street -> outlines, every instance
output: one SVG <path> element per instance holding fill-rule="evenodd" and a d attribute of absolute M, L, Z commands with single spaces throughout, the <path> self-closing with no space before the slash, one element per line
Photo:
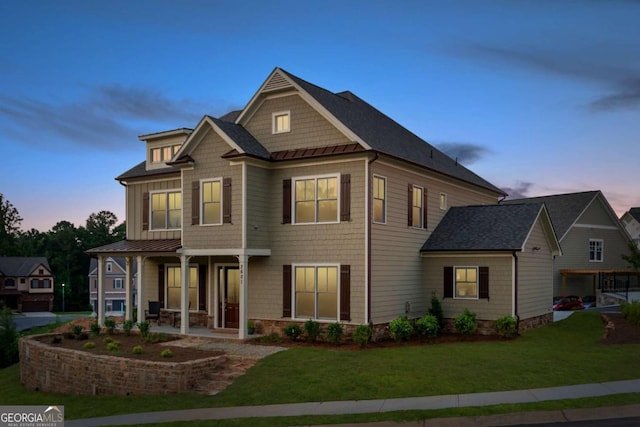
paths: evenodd
<path fill-rule="evenodd" d="M 27 313 L 15 314 L 13 317 L 17 331 L 22 331 L 36 327 L 54 323 L 58 320 L 62 323 L 79 318 L 89 317 L 91 315 L 83 314 L 62 314 L 58 315 L 48 312 L 39 312 L 37 313 Z"/>

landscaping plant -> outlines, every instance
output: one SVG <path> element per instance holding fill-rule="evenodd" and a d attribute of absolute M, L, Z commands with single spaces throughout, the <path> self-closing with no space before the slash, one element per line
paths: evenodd
<path fill-rule="evenodd" d="M 18 355 L 18 334 L 15 327 L 11 310 L 7 308 L 2 308 L 0 311 L 0 369 L 18 362 L 19 353 Z"/>
<path fill-rule="evenodd" d="M 292 342 L 296 341 L 298 337 L 302 334 L 302 330 L 298 324 L 292 323 L 283 328 L 284 333 Z"/>
<path fill-rule="evenodd" d="M 122 325 L 122 327 L 124 331 L 126 336 L 130 336 L 131 332 L 131 331 L 135 325 L 135 322 L 132 320 L 125 320 Z"/>
<path fill-rule="evenodd" d="M 435 316 L 438 322 L 439 330 L 443 330 L 445 326 L 444 323 L 444 317 L 442 305 L 437 297 L 434 291 L 431 298 L 431 307 L 429 310 L 429 314 Z"/>
<path fill-rule="evenodd" d="M 372 333 L 371 328 L 367 325 L 359 325 L 355 330 L 352 338 L 354 342 L 360 346 L 360 348 L 364 348 L 371 338 Z"/>
<path fill-rule="evenodd" d="M 431 314 L 428 314 L 415 321 L 415 327 L 419 335 L 428 337 L 432 338 L 437 336 L 440 330 L 440 326 L 437 317 Z"/>
<path fill-rule="evenodd" d="M 631 302 L 622 302 L 621 307 L 621 311 L 624 318 L 630 322 L 640 326 L 640 301 L 634 300 Z"/>
<path fill-rule="evenodd" d="M 132 348 L 132 353 L 138 355 L 143 353 L 143 347 L 139 345 L 137 345 Z"/>
<path fill-rule="evenodd" d="M 151 325 L 149 321 L 145 321 L 141 322 L 138 322 L 137 325 L 140 332 L 140 337 L 144 340 L 149 336 L 150 330 Z"/>
<path fill-rule="evenodd" d="M 96 346 L 95 342 L 91 341 L 84 343 L 83 346 L 84 349 L 92 349 L 96 347 Z"/>
<path fill-rule="evenodd" d="M 116 323 L 114 319 L 112 318 L 106 318 L 104 322 L 105 327 L 108 334 L 113 334 L 115 329 Z"/>
<path fill-rule="evenodd" d="M 327 335 L 327 339 L 331 344 L 337 345 L 341 343 L 344 331 L 343 325 L 339 322 L 335 322 L 328 325 L 326 335 Z"/>
<path fill-rule="evenodd" d="M 319 322 L 310 319 L 305 322 L 304 326 L 304 330 L 308 341 L 313 343 L 317 340 L 320 335 L 321 331 L 320 330 L 320 326 Z"/>
<path fill-rule="evenodd" d="M 516 336 L 518 331 L 517 332 L 516 321 L 514 317 L 506 315 L 497 319 L 493 323 L 493 327 L 500 336 L 504 338 L 512 338 Z"/>
<path fill-rule="evenodd" d="M 161 357 L 166 358 L 174 357 L 173 356 L 173 352 L 169 349 L 165 349 L 160 353 Z"/>
<path fill-rule="evenodd" d="M 408 341 L 413 333 L 413 327 L 409 321 L 406 316 L 401 316 L 391 321 L 389 325 L 390 333 L 391 337 L 396 341 L 400 342 L 404 341 Z"/>
<path fill-rule="evenodd" d="M 457 331 L 462 334 L 466 335 L 470 335 L 474 334 L 477 330 L 476 318 L 476 314 L 471 312 L 465 307 L 464 313 L 458 316 L 454 320 L 454 325 Z"/>
<path fill-rule="evenodd" d="M 91 323 L 90 327 L 91 335 L 94 336 L 99 336 L 101 332 L 101 328 L 98 322 L 96 321 L 92 323 Z"/>

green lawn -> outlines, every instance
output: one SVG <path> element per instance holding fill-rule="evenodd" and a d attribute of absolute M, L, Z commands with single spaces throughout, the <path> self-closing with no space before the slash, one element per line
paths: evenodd
<path fill-rule="evenodd" d="M 388 349 L 367 349 L 356 352 L 307 348 L 293 348 L 263 359 L 226 390 L 215 397 L 190 394 L 162 396 L 85 397 L 60 395 L 27 391 L 20 385 L 18 365 L 0 370 L 0 394 L 3 404 L 64 404 L 66 419 L 160 410 L 338 400 L 358 400 L 467 393 L 545 387 L 640 378 L 640 364 L 636 363 L 640 345 L 606 346 L 599 342 L 603 333 L 603 326 L 598 313 L 576 313 L 564 321 L 528 332 L 515 341 L 444 344 L 416 346 Z M 640 403 L 640 394 L 632 394 L 623 402 Z M 606 397 L 582 401 L 608 403 Z M 514 405 L 513 410 L 532 406 Z M 485 408 L 482 413 L 489 413 L 493 409 Z M 461 410 L 451 410 L 446 413 L 457 413 Z"/>

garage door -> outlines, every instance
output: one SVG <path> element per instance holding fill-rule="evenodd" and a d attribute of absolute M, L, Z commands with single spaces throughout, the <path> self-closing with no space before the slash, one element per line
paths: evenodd
<path fill-rule="evenodd" d="M 49 301 L 23 301 L 22 306 L 22 312 L 44 312 L 49 311 Z"/>

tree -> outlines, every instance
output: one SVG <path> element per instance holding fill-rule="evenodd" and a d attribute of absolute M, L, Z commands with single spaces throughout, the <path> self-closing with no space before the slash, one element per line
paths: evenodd
<path fill-rule="evenodd" d="M 17 209 L 11 204 L 9 200 L 5 199 L 4 195 L 0 192 L 0 256 L 11 256 L 16 254 L 16 245 L 22 220 Z"/>
<path fill-rule="evenodd" d="M 124 230 L 122 225 L 116 226 L 118 220 L 116 215 L 109 211 L 101 211 L 97 213 L 92 213 L 86 221 L 85 227 L 80 228 L 81 239 L 85 250 L 101 246 L 124 239 Z"/>
<path fill-rule="evenodd" d="M 630 253 L 629 255 L 622 255 L 622 259 L 628 262 L 636 272 L 640 271 L 640 250 L 637 245 L 635 241 L 629 241 L 628 246 Z"/>

